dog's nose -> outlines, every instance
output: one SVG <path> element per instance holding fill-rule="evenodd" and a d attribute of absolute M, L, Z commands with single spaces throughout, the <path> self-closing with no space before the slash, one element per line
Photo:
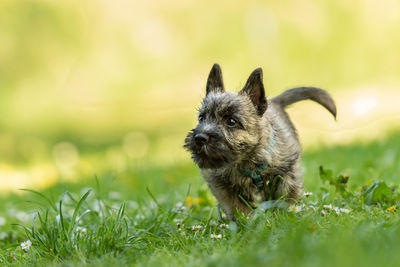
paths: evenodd
<path fill-rule="evenodd" d="M 195 140 L 196 143 L 200 145 L 202 145 L 208 142 L 209 138 L 209 136 L 207 134 L 203 133 L 199 133 L 194 136 Z"/>

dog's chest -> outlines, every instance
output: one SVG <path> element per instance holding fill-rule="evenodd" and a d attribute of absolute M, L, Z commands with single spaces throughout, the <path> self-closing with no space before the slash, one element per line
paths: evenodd
<path fill-rule="evenodd" d="M 210 170 L 206 171 L 202 170 L 203 176 L 212 191 L 216 196 L 221 195 L 228 195 L 232 196 L 241 197 L 246 201 L 253 202 L 257 198 L 262 198 L 259 200 L 267 200 L 274 191 L 274 187 L 279 185 L 273 181 L 274 174 L 267 170 L 260 174 L 262 181 L 262 187 L 257 187 L 256 182 L 252 177 L 248 176 L 237 170 L 231 171 L 220 171 L 222 170 L 212 171 Z"/>

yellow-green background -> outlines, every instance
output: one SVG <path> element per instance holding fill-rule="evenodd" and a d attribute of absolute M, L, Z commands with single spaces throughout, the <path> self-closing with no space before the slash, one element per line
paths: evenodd
<path fill-rule="evenodd" d="M 372 0 L 338 1 L 301 0 L 295 1 L 133 1 L 1 0 L 0 5 L 0 190 L 8 191 L 23 187 L 41 187 L 50 185 L 59 179 L 77 179 L 83 175 L 89 176 L 104 169 L 119 173 L 132 166 L 148 165 L 167 166 L 190 161 L 190 155 L 181 148 L 187 131 L 196 124 L 196 110 L 204 93 L 204 87 L 207 75 L 213 63 L 217 62 L 222 66 L 226 87 L 233 91 L 239 90 L 252 70 L 262 66 L 268 96 L 273 96 L 288 88 L 300 85 L 313 85 L 327 89 L 337 101 L 339 113 L 336 123 L 325 110 L 312 103 L 300 103 L 290 110 L 305 148 L 348 143 L 357 140 L 384 138 L 387 132 L 400 127 L 400 0 L 376 1 Z"/>

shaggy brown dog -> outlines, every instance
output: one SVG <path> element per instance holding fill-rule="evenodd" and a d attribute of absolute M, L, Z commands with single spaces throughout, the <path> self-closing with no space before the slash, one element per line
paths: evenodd
<path fill-rule="evenodd" d="M 198 124 L 196 128 L 191 130 L 186 138 L 184 147 L 190 151 L 193 159 L 200 169 L 203 176 L 220 205 L 230 220 L 234 220 L 234 211 L 237 210 L 246 214 L 250 211 L 248 204 L 257 203 L 268 200 L 285 199 L 292 202 L 297 200 L 301 196 L 303 188 L 301 165 L 301 147 L 294 127 L 284 109 L 289 105 L 298 101 L 309 99 L 314 101 L 325 107 L 336 118 L 336 107 L 334 102 L 327 92 L 321 89 L 312 87 L 300 87 L 291 89 L 267 101 L 262 78 L 262 68 L 257 69 L 252 72 L 243 89 L 239 93 L 226 92 L 224 87 L 221 69 L 216 63 L 209 74 L 206 89 L 206 96 L 199 111 Z"/>

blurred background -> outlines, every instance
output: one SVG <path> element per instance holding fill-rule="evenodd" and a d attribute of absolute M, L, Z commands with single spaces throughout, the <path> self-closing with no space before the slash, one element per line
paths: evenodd
<path fill-rule="evenodd" d="M 130 169 L 182 166 L 180 173 L 193 172 L 196 168 L 182 147 L 184 136 L 196 123 L 196 111 L 204 94 L 206 78 L 214 62 L 222 66 L 226 88 L 231 91 L 239 91 L 253 69 L 262 67 L 268 96 L 277 95 L 285 89 L 302 85 L 312 85 L 327 89 L 337 101 L 338 117 L 336 123 L 328 112 L 311 102 L 297 104 L 289 110 L 306 150 L 335 145 L 384 139 L 388 134 L 400 129 L 400 10 L 400 0 L 375 1 L 371 0 L 337 1 L 302 0 L 280 1 L 199 1 L 57 0 L 1 0 L 0 5 L 0 192 L 13 192 L 20 188 L 46 188 L 59 181 L 79 181 L 106 172 L 133 182 L 146 178 L 146 172 L 126 172 Z M 163 172 L 163 178 L 172 183 L 180 177 Z"/>

